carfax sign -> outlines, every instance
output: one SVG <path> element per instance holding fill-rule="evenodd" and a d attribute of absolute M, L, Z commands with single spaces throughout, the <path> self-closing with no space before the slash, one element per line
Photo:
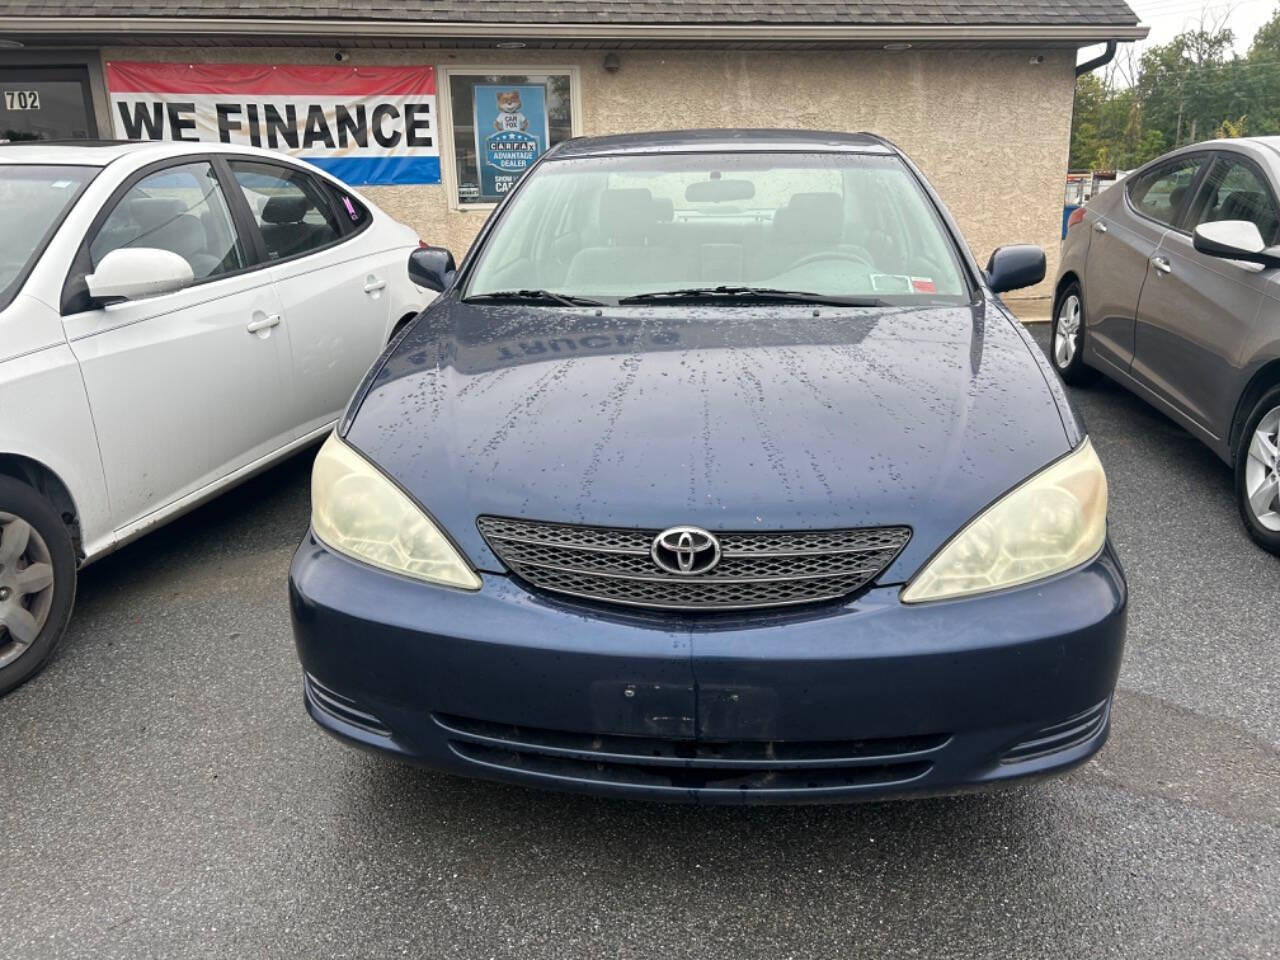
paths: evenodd
<path fill-rule="evenodd" d="M 501 200 L 519 177 L 548 147 L 548 126 L 546 88 L 541 84 L 497 85 L 478 84 L 474 88 L 474 121 L 476 132 L 476 151 L 480 173 L 480 193 L 485 200 Z"/>
<path fill-rule="evenodd" d="M 307 160 L 352 184 L 439 184 L 440 172 L 434 71 L 432 67 L 341 67 L 163 63 L 112 61 L 105 65 L 115 133 L 119 138 L 141 140 L 217 141 L 276 149 Z"/>

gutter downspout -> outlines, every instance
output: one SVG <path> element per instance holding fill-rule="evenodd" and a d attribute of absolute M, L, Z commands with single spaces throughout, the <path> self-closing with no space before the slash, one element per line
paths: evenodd
<path fill-rule="evenodd" d="M 1099 67 L 1106 65 L 1112 61 L 1117 50 L 1117 41 L 1113 39 L 1107 41 L 1105 50 L 1098 56 L 1075 67 L 1075 74 L 1077 78 Z"/>

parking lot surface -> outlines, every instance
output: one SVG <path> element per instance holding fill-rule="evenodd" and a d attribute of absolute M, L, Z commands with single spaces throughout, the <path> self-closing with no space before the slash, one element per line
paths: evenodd
<path fill-rule="evenodd" d="M 1131 585 L 1130 631 L 1110 743 L 1096 759 L 1064 778 L 971 796 L 837 807 L 704 809 L 580 798 L 458 779 L 363 754 L 328 739 L 304 716 L 284 584 L 290 556 L 308 521 L 307 454 L 85 570 L 71 630 L 51 668 L 0 705 L 0 957 L 477 957 L 1162 957 L 1272 957 L 1280 952 L 1280 561 L 1251 545 L 1236 516 L 1229 471 L 1193 438 L 1136 399 L 1105 382 L 1073 395 L 1111 475 L 1112 530 Z"/>

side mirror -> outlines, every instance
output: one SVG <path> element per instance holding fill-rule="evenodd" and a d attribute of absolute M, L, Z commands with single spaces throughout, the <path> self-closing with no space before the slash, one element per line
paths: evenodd
<path fill-rule="evenodd" d="M 454 258 L 450 251 L 441 247 L 427 246 L 414 251 L 410 255 L 408 261 L 408 273 L 411 281 L 419 286 L 438 292 L 442 292 L 452 285 L 456 269 Z"/>
<path fill-rule="evenodd" d="M 140 299 L 176 291 L 194 283 L 193 269 L 185 258 L 171 251 L 153 248 L 126 248 L 112 250 L 102 260 L 95 271 L 84 278 L 90 297 L 98 301 Z"/>
<path fill-rule="evenodd" d="M 1037 246 L 1028 244 L 1013 244 L 997 248 L 992 254 L 985 271 L 988 285 L 997 294 L 1034 285 L 1042 281 L 1046 272 L 1046 259 L 1044 251 Z"/>
<path fill-rule="evenodd" d="M 1238 220 L 1225 220 L 1200 224 L 1194 229 L 1193 244 L 1195 250 L 1213 257 L 1245 261 L 1270 266 L 1280 266 L 1280 248 L 1267 246 L 1257 226 L 1252 221 Z"/>

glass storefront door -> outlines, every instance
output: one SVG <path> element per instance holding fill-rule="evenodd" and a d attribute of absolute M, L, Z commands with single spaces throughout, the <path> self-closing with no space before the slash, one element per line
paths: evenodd
<path fill-rule="evenodd" d="M 0 71 L 0 142 L 96 138 L 97 132 L 93 114 L 87 67 L 2 67 Z"/>

